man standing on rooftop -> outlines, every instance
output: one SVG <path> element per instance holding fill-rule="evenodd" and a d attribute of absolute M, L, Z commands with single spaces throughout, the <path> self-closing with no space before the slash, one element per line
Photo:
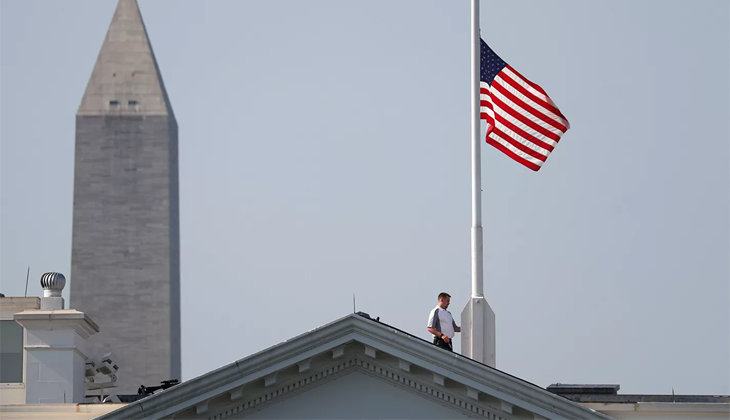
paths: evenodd
<path fill-rule="evenodd" d="M 451 314 L 447 309 L 450 303 L 450 294 L 443 292 L 438 295 L 438 304 L 430 313 L 427 328 L 430 333 L 434 335 L 433 343 L 437 346 L 448 351 L 453 351 L 452 340 L 456 332 L 460 332 L 461 328 L 457 326 Z"/>

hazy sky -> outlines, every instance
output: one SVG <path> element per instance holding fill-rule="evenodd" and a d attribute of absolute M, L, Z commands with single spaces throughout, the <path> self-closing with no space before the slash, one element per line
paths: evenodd
<path fill-rule="evenodd" d="M 453 294 L 451 310 L 458 319 L 470 293 L 469 2 L 465 0 L 271 1 L 215 0 L 138 0 L 179 123 L 183 379 L 189 379 L 350 313 L 355 292 L 358 309 L 427 339 L 427 315 L 442 290 Z M 730 148 L 730 7 L 727 1 L 498 1 L 482 0 L 482 36 L 503 59 L 546 90 L 573 125 L 540 172 L 533 173 L 485 144 L 482 149 L 485 294 L 497 317 L 497 368 L 544 387 L 552 383 L 617 383 L 631 393 L 730 394 Z M 42 295 L 38 278 L 45 271 L 60 271 L 70 278 L 75 115 L 116 5 L 116 0 L 2 0 L 0 11 L 1 291 L 8 296 L 23 295 L 27 265 L 31 265 L 30 295 Z"/>

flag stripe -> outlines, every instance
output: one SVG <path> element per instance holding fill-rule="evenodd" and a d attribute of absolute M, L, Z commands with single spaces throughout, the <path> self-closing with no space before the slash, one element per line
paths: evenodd
<path fill-rule="evenodd" d="M 526 134 L 525 138 L 530 138 L 534 143 L 548 150 L 552 151 L 557 144 L 557 142 L 552 139 L 545 136 L 532 129 L 510 115 L 510 114 L 498 108 L 495 114 L 495 118 L 506 124 L 511 124 L 518 128 Z"/>
<path fill-rule="evenodd" d="M 501 72 L 495 79 L 495 81 L 510 91 L 514 95 L 537 109 L 558 123 L 561 127 L 561 131 L 566 132 L 566 124 L 565 119 L 557 108 L 543 100 L 539 99 L 523 86 L 509 77 L 505 76 Z"/>
<path fill-rule="evenodd" d="M 536 150 L 534 144 L 512 132 L 499 124 L 491 130 L 501 138 L 512 145 L 515 148 L 529 155 L 538 160 L 545 161 L 550 152 L 544 149 Z"/>
<path fill-rule="evenodd" d="M 500 121 L 522 137 L 527 139 L 540 147 L 552 151 L 557 144 L 557 142 L 549 138 L 527 126 L 498 107 L 493 108 L 489 95 L 482 95 L 481 108 L 481 119 L 486 119 L 489 124 L 495 125 L 495 121 Z"/>
<path fill-rule="evenodd" d="M 505 68 L 516 76 L 515 80 L 520 80 L 526 83 L 537 92 L 543 96 L 548 100 L 550 100 L 546 92 L 538 85 L 530 81 L 519 73 L 515 69 L 508 65 L 506 65 Z"/>
<path fill-rule="evenodd" d="M 560 135 L 550 131 L 532 119 L 530 115 L 525 115 L 518 111 L 526 112 L 523 110 L 518 108 L 516 109 L 502 101 L 499 94 L 492 94 L 492 102 L 494 107 L 501 109 L 520 122 L 546 137 L 556 142 L 560 141 Z"/>
<path fill-rule="evenodd" d="M 487 120 L 487 123 L 493 125 L 495 124 L 494 117 L 493 104 L 489 101 L 489 97 L 482 94 L 482 99 L 480 102 L 480 118 Z"/>
<path fill-rule="evenodd" d="M 542 121 L 545 125 L 549 125 L 552 129 L 545 127 L 553 131 L 558 130 L 562 134 L 566 128 L 551 118 L 518 97 L 516 96 L 500 83 L 493 83 L 490 91 L 492 91 L 494 96 L 495 91 L 503 95 L 507 99 L 508 99 L 515 105 L 522 109 L 527 114 L 534 116 L 536 120 Z"/>
<path fill-rule="evenodd" d="M 529 141 L 538 147 L 548 152 L 548 153 L 555 149 L 552 141 L 539 134 L 537 136 L 533 135 L 534 131 L 528 129 L 530 132 L 523 130 L 521 126 L 516 125 L 508 118 L 499 113 L 495 115 L 496 125 L 505 127 L 519 136 Z M 551 143 L 547 143 L 542 140 L 547 140 Z"/>
<path fill-rule="evenodd" d="M 556 113 L 562 118 L 562 124 L 567 128 L 563 132 L 570 128 L 570 124 L 566 117 L 560 111 L 557 106 L 542 88 L 527 79 L 510 66 L 506 65 L 500 72 L 506 75 L 534 95 L 542 99 L 550 105 L 550 107 L 555 109 Z"/>
<path fill-rule="evenodd" d="M 530 169 L 534 171 L 538 171 L 542 165 L 542 161 L 532 159 L 528 160 L 523 158 L 515 152 L 519 152 L 518 150 L 514 151 L 509 148 L 512 146 L 495 136 L 490 135 L 486 140 L 487 143 L 493 146 L 501 151 L 514 160 L 522 164 Z"/>
<path fill-rule="evenodd" d="M 519 78 L 506 67 L 500 72 L 500 76 L 505 83 L 509 83 L 510 85 L 535 102 L 540 104 L 554 114 L 558 116 L 565 121 L 565 117 L 550 99 L 534 89 L 526 82 Z"/>

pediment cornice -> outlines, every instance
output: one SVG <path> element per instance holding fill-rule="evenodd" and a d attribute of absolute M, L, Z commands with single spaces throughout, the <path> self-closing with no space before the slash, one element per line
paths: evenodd
<path fill-rule="evenodd" d="M 379 323 L 365 319 L 353 314 L 323 326 L 209 373 L 176 386 L 101 417 L 105 419 L 126 418 L 168 418 L 185 413 L 183 417 L 211 418 L 216 415 L 213 411 L 221 407 L 221 413 L 240 404 L 230 405 L 233 399 L 245 399 L 247 403 L 275 391 L 277 386 L 299 380 L 300 375 L 313 372 L 330 364 L 338 365 L 348 360 L 368 361 L 381 370 L 385 365 L 389 372 L 400 372 L 399 377 L 417 384 L 419 391 L 425 386 L 437 393 L 436 397 L 429 390 L 427 398 L 438 398 L 442 394 L 457 401 L 455 406 L 471 405 L 497 415 L 504 414 L 503 418 L 510 418 L 517 414 L 534 418 L 609 418 L 601 414 L 558 396 L 525 381 L 457 354 L 446 352 L 426 342 Z M 373 375 L 367 368 L 357 365 L 351 368 Z M 466 408 L 470 416 L 479 417 L 471 408 Z M 298 388 L 280 391 L 282 396 Z M 261 386 L 272 389 L 261 394 Z"/>
<path fill-rule="evenodd" d="M 275 386 L 267 386 L 263 382 L 255 389 L 248 389 L 244 397 L 242 392 L 230 391 L 231 402 L 219 401 L 216 407 L 209 405 L 206 412 L 208 420 L 238 419 L 311 389 L 357 371 L 452 409 L 470 417 L 503 420 L 512 418 L 508 414 L 477 399 L 469 397 L 468 393 L 455 389 L 448 389 L 437 382 L 410 374 L 399 367 L 390 366 L 376 361 L 363 354 L 349 354 L 345 359 L 334 363 L 325 364 Z M 181 418 L 190 418 L 195 414 L 192 410 L 175 415 Z"/>

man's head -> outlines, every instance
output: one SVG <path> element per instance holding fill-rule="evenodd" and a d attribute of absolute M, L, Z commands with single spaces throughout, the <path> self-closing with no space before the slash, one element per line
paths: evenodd
<path fill-rule="evenodd" d="M 438 295 L 438 298 L 439 306 L 444 309 L 447 309 L 450 303 L 450 296 L 447 292 L 443 292 Z"/>

